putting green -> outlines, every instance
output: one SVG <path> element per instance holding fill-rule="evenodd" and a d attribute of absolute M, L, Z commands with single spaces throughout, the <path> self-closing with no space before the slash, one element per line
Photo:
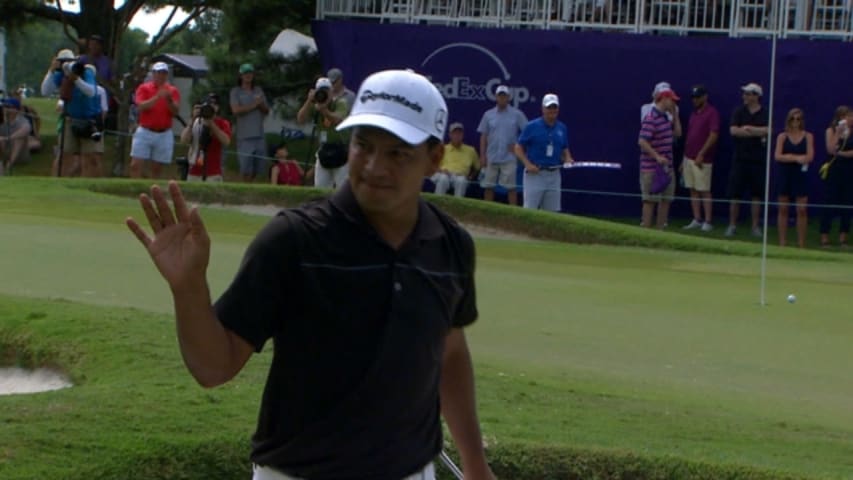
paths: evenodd
<path fill-rule="evenodd" d="M 480 239 L 478 243 L 478 302 L 482 318 L 468 333 L 480 376 L 483 426 L 488 441 L 529 441 L 597 448 L 617 448 L 655 455 L 674 455 L 717 463 L 738 463 L 811 474 L 847 477 L 853 475 L 853 385 L 849 371 L 853 330 L 848 309 L 853 273 L 848 263 L 772 260 L 768 263 L 767 306 L 759 305 L 759 259 L 621 247 L 565 245 L 545 242 Z M 138 213 L 132 200 L 110 199 L 107 214 L 86 214 L 74 219 L 22 208 L 0 216 L 0 293 L 35 298 L 59 298 L 96 305 L 132 307 L 153 312 L 170 313 L 172 299 L 142 248 L 122 224 L 123 216 Z M 214 250 L 209 277 L 214 296 L 222 291 L 235 271 L 248 241 L 265 220 L 233 212 L 204 211 L 212 232 Z M 796 293 L 798 301 L 791 305 L 784 300 L 789 293 Z M 241 221 L 242 231 L 221 227 Z"/>

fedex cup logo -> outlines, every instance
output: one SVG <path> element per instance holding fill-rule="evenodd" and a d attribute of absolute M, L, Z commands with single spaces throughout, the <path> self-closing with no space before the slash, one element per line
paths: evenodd
<path fill-rule="evenodd" d="M 495 89 L 502 84 L 508 85 L 511 96 L 511 104 L 516 107 L 525 102 L 535 102 L 536 98 L 531 98 L 529 89 L 523 86 L 513 86 L 510 82 L 511 75 L 499 57 L 488 49 L 476 43 L 459 42 L 445 45 L 433 51 L 421 63 L 422 71 L 430 71 L 443 70 L 442 74 L 428 76 L 429 78 L 447 100 L 495 101 Z M 462 67 L 473 74 L 456 75 Z"/>

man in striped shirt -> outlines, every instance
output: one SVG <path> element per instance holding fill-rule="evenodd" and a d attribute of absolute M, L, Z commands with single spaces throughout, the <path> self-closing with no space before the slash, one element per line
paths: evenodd
<path fill-rule="evenodd" d="M 666 226 L 669 208 L 675 190 L 673 171 L 673 138 L 682 131 L 680 121 L 676 113 L 676 102 L 680 99 L 671 88 L 664 88 L 656 94 L 654 107 L 643 119 L 638 141 L 641 150 L 640 163 L 640 184 L 643 204 L 641 226 L 651 228 L 656 206 L 657 208 L 656 226 L 661 229 Z M 657 179 L 662 175 L 666 175 L 670 178 L 668 183 L 663 189 Z M 672 114 L 672 121 L 668 119 L 667 113 Z"/>

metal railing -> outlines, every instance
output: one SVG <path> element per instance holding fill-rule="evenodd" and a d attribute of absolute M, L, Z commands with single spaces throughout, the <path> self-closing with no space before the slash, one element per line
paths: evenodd
<path fill-rule="evenodd" d="M 399 23 L 508 28 L 614 31 L 641 33 L 660 33 L 681 35 L 714 34 L 734 37 L 757 36 L 771 37 L 776 31 L 781 38 L 818 38 L 853 40 L 851 14 L 852 0 L 317 0 L 317 19 L 356 19 L 387 23 Z"/>

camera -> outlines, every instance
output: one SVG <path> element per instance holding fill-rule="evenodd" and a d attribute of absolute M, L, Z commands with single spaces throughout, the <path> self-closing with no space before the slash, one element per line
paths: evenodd
<path fill-rule="evenodd" d="M 77 61 L 77 59 L 59 59 L 60 64 L 60 68 L 57 70 L 67 75 L 73 74 L 79 77 L 83 76 L 85 69 L 85 65 L 81 62 Z"/>
<path fill-rule="evenodd" d="M 204 119 L 212 119 L 215 114 L 215 110 L 213 104 L 205 102 L 199 105 L 199 116 Z"/>
<path fill-rule="evenodd" d="M 317 103 L 321 104 L 325 103 L 329 99 L 330 89 L 325 87 L 317 89 L 314 93 L 314 99 Z"/>

